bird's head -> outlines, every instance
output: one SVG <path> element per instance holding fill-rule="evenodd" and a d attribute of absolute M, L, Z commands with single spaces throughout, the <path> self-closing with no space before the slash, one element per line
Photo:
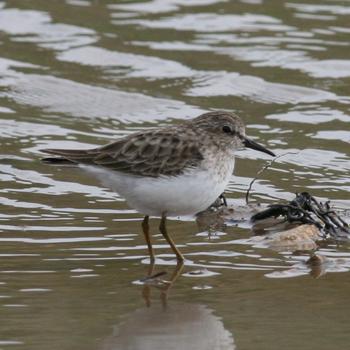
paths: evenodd
<path fill-rule="evenodd" d="M 275 154 L 260 144 L 252 140 L 246 136 L 244 124 L 240 117 L 233 113 L 220 111 L 216 111 L 203 114 L 191 121 L 197 128 L 206 130 L 206 132 L 210 132 L 213 136 L 218 138 L 235 149 L 242 148 L 249 148 L 275 156 Z"/>

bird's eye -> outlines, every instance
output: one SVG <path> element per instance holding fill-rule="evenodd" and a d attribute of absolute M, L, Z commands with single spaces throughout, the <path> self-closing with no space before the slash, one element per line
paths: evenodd
<path fill-rule="evenodd" d="M 224 131 L 222 132 L 228 133 L 232 133 L 232 130 L 230 126 L 226 125 L 224 125 L 222 129 Z"/>

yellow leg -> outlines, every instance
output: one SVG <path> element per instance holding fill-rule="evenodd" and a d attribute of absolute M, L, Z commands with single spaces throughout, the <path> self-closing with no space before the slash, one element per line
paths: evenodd
<path fill-rule="evenodd" d="M 149 278 L 145 279 L 145 282 L 142 291 L 142 296 L 145 301 L 147 307 L 151 307 L 151 288 L 158 288 L 161 292 L 160 299 L 164 308 L 166 308 L 167 304 L 168 295 L 169 291 L 174 284 L 177 279 L 181 274 L 184 267 L 184 262 L 178 262 L 174 271 L 169 281 L 158 280 L 158 278 L 167 272 L 163 272 L 165 271 L 159 273 L 152 276 L 154 264 L 149 271 Z"/>
<path fill-rule="evenodd" d="M 154 253 L 152 245 L 150 238 L 149 221 L 149 216 L 145 216 L 145 217 L 142 223 L 142 227 L 145 238 L 147 245 L 150 257 L 150 260 L 151 264 L 154 263 L 155 259 Z"/>
<path fill-rule="evenodd" d="M 168 234 L 166 227 L 166 216 L 167 215 L 163 214 L 161 220 L 160 225 L 159 227 L 160 231 L 168 243 L 171 247 L 173 251 L 176 255 L 178 263 L 183 263 L 184 259 L 183 255 L 181 253 L 177 248 L 175 245 L 175 244 L 171 238 Z"/>
<path fill-rule="evenodd" d="M 146 283 L 145 283 L 142 290 L 142 295 L 147 307 L 150 307 L 151 305 L 150 297 L 151 293 L 150 285 L 149 285 Z M 152 262 L 152 259 L 149 266 L 147 278 L 152 276 L 152 275 L 154 271 L 154 257 Z"/>
<path fill-rule="evenodd" d="M 164 287 L 161 292 L 160 298 L 162 302 L 163 308 L 166 308 L 167 304 L 167 301 L 170 288 L 175 284 L 175 282 L 181 274 L 184 267 L 184 262 L 179 260 L 174 271 L 169 281 Z"/>

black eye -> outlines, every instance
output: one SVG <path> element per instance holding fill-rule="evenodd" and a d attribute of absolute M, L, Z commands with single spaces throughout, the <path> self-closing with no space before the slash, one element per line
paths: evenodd
<path fill-rule="evenodd" d="M 228 133 L 232 133 L 232 130 L 230 126 L 226 125 L 224 126 L 223 126 L 222 130 L 224 131 L 222 132 Z"/>

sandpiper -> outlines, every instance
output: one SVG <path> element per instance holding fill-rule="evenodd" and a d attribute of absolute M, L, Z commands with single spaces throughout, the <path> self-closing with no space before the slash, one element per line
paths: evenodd
<path fill-rule="evenodd" d="M 84 150 L 58 149 L 45 149 L 41 151 L 60 157 L 43 158 L 50 163 L 65 161 L 77 163 L 83 168 L 97 177 L 104 185 L 117 192 L 124 197 L 130 206 L 145 215 L 142 226 L 151 261 L 154 262 L 154 253 L 150 237 L 149 216 L 161 217 L 160 231 L 176 255 L 178 263 L 182 263 L 184 258 L 169 235 L 166 228 L 166 216 L 192 215 L 204 210 L 212 204 L 224 190 L 229 181 L 234 169 L 234 151 L 244 147 L 252 148 L 275 157 L 274 153 L 252 140 L 246 137 L 244 124 L 240 118 L 233 113 L 217 111 L 203 114 L 196 118 L 184 121 L 180 124 L 138 132 L 119 139 L 102 147 Z"/>

